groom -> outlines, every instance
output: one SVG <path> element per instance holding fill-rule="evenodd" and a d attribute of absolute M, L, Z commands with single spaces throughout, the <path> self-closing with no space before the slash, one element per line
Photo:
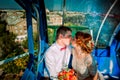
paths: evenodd
<path fill-rule="evenodd" d="M 69 27 L 61 26 L 57 29 L 56 38 L 55 44 L 54 42 L 50 47 L 49 47 L 45 53 L 45 63 L 47 70 L 48 70 L 50 79 L 55 80 L 57 79 L 57 76 L 60 71 L 62 71 L 63 68 L 68 67 L 69 62 L 71 53 L 71 47 L 69 46 L 72 38 L 72 31 Z"/>

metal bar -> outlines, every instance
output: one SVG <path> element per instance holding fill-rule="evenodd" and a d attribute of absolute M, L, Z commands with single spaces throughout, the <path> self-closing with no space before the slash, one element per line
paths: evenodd
<path fill-rule="evenodd" d="M 114 2 L 108 11 L 106 15 L 101 24 L 96 38 L 95 45 L 96 47 L 98 40 L 99 36 L 104 23 L 105 23 L 105 21 L 107 18 L 109 14 L 115 5 L 117 1 L 117 0 L 114 1 Z"/>
<path fill-rule="evenodd" d="M 28 51 L 27 53 L 22 54 L 8 59 L 0 61 L 0 65 L 5 64 L 9 62 L 13 61 L 19 58 L 23 57 L 27 55 L 29 55 Z"/>
<path fill-rule="evenodd" d="M 62 25 L 64 25 L 64 21 L 66 9 L 66 0 L 63 0 L 63 16 Z"/>

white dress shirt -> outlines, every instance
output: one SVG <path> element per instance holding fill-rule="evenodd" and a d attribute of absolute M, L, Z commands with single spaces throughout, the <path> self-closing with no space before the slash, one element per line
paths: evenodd
<path fill-rule="evenodd" d="M 64 66 L 68 66 L 70 58 L 71 52 L 71 47 L 70 46 L 66 48 L 66 49 L 61 51 L 60 49 L 63 47 L 60 46 L 56 43 L 55 43 L 51 45 L 49 49 L 48 47 L 48 49 L 45 53 L 45 60 L 46 68 L 48 69 L 49 75 L 51 79 L 56 80 L 57 78 L 58 73 L 64 68 L 66 67 Z"/>

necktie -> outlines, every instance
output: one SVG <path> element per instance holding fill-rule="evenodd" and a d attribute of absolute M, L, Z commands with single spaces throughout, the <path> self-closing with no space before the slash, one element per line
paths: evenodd
<path fill-rule="evenodd" d="M 66 49 L 66 46 L 60 49 L 61 51 Z"/>

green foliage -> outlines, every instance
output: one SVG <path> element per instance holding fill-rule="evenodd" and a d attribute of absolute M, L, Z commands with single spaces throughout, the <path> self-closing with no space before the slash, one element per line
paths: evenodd
<path fill-rule="evenodd" d="M 9 58 L 14 57 L 23 53 L 24 53 L 24 52 L 20 44 L 15 42 L 16 35 L 6 30 L 6 25 L 8 24 L 4 21 L 1 22 L 0 20 L 0 54 L 1 52 L 0 60 L 8 59 Z M 0 67 L 1 68 L 3 69 L 5 73 L 19 73 L 20 70 L 25 69 L 25 66 L 23 68 L 22 66 L 27 64 L 24 63 L 24 65 L 22 61 L 28 61 L 28 59 L 26 58 L 20 59 L 21 61 L 22 62 L 19 61 L 18 63 L 23 65 L 19 66 L 15 63 L 15 61 L 10 62 L 2 65 Z"/>
<path fill-rule="evenodd" d="M 20 58 L 14 61 L 1 65 L 0 68 L 2 68 L 5 74 L 6 72 L 6 74 L 9 73 L 17 73 L 17 74 L 22 70 L 24 70 L 27 66 L 28 61 L 29 57 L 27 56 Z"/>
<path fill-rule="evenodd" d="M 28 39 L 26 38 L 22 43 L 22 45 L 24 49 L 28 49 Z"/>
<path fill-rule="evenodd" d="M 68 22 L 63 25 L 68 26 L 76 26 L 72 24 L 72 22 Z"/>
<path fill-rule="evenodd" d="M 1 59 L 0 57 L 1 60 L 7 58 L 7 56 L 14 55 L 11 53 L 15 53 L 15 55 L 16 55 L 20 54 L 24 52 L 20 46 L 21 45 L 17 43 L 16 44 L 14 40 L 15 40 L 16 35 L 6 30 L 6 22 L 1 22 L 0 25 L 0 43 L 1 47 L 0 45 L 0 51 L 2 54 Z"/>
<path fill-rule="evenodd" d="M 80 26 L 85 20 L 83 16 L 84 15 L 77 15 L 73 16 L 65 16 L 64 23 L 66 24 L 70 23 L 69 24 L 73 26 L 73 25 Z"/>
<path fill-rule="evenodd" d="M 34 42 L 34 48 L 35 50 L 38 49 L 39 42 L 38 39 L 38 34 L 36 33 L 33 34 Z"/>
<path fill-rule="evenodd" d="M 38 49 L 38 42 L 39 44 L 38 39 L 38 35 L 39 34 L 35 33 L 33 35 L 34 44 L 34 48 L 35 50 Z M 23 48 L 28 49 L 28 38 L 26 38 L 22 43 Z"/>
<path fill-rule="evenodd" d="M 19 68 L 21 68 L 19 70 L 23 69 L 24 70 L 27 66 L 27 64 L 29 60 L 29 56 L 25 56 L 25 57 L 20 58 L 14 61 L 14 64 Z"/>
<path fill-rule="evenodd" d="M 55 40 L 54 30 L 49 28 L 48 29 L 48 33 L 49 45 L 51 45 Z"/>

